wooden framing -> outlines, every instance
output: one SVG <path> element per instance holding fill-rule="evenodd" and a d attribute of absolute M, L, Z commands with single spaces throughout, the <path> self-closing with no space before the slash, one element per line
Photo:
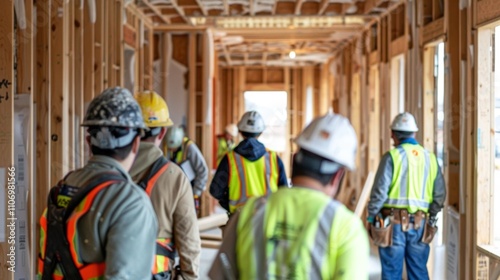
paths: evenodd
<path fill-rule="evenodd" d="M 4 219 L 5 223 L 0 230 L 4 232 L 5 240 L 0 240 L 0 248 L 3 253 L 0 257 L 2 265 L 0 268 L 0 277 L 3 279 L 14 279 L 14 273 L 10 272 L 8 267 L 14 267 L 10 269 L 15 269 L 15 255 L 13 264 L 8 262 L 12 259 L 7 255 L 12 253 L 12 248 L 8 238 L 11 234 L 8 224 L 16 214 L 10 214 L 12 210 L 8 208 L 8 201 L 11 188 L 8 184 L 8 178 L 13 176 L 9 172 L 14 163 L 13 116 L 14 92 L 14 47 L 13 42 L 15 34 L 11 33 L 14 29 L 14 1 L 7 1 L 0 10 L 0 32 L 3 34 L 11 34 L 10 38 L 6 38 L 0 41 L 0 79 L 2 83 L 0 90 L 0 152 L 2 156 L 0 159 L 0 169 L 3 175 L 1 184 L 4 188 L 5 195 L 0 207 L 3 207 Z"/>

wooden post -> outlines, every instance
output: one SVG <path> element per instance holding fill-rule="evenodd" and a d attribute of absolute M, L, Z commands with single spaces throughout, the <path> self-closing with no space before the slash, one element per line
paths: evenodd
<path fill-rule="evenodd" d="M 69 75 L 68 60 L 69 42 L 68 37 L 69 25 L 68 21 L 69 17 L 64 5 L 69 5 L 63 0 L 54 0 L 52 4 L 51 23 L 51 72 L 51 97 L 52 101 L 51 108 L 51 135 L 50 133 L 52 158 L 51 167 L 51 185 L 55 185 L 68 171 L 68 154 L 66 150 L 68 146 L 68 118 L 65 116 L 68 111 L 68 88 Z"/>
<path fill-rule="evenodd" d="M 19 94 L 28 94 L 30 100 L 29 105 L 33 104 L 34 76 L 34 48 L 35 34 L 34 29 L 36 26 L 33 16 L 33 1 L 28 0 L 24 0 L 26 25 L 25 29 L 18 28 L 17 38 L 18 48 L 17 88 L 16 92 Z M 27 270 L 25 275 L 32 275 L 35 262 L 35 253 L 36 249 L 35 244 L 36 228 L 35 201 L 33 170 L 34 166 L 34 153 L 33 149 L 35 144 L 33 140 L 33 107 L 30 105 L 29 120 L 27 125 L 28 135 L 28 141 L 24 143 L 27 151 L 25 161 L 27 165 L 25 172 L 24 186 L 28 196 L 26 199 L 27 211 L 27 224 L 25 229 L 27 233 L 25 242 L 28 242 L 26 249 L 29 255 L 27 256 L 29 263 L 25 265 L 31 268 L 31 271 Z M 19 159 L 15 159 L 19 165 L 21 163 Z M 17 149 L 23 148 L 18 145 Z"/>
<path fill-rule="evenodd" d="M 104 46 L 105 48 L 104 41 L 104 20 L 105 22 L 104 13 L 104 5 L 106 1 L 96 1 L 96 17 L 94 39 L 94 64 L 92 68 L 92 72 L 95 76 L 94 79 L 94 87 L 95 95 L 99 95 L 105 88 L 104 81 Z"/>
<path fill-rule="evenodd" d="M 51 42 L 50 38 L 51 22 L 51 10 L 52 0 L 45 1 L 37 1 L 37 19 L 36 26 L 37 30 L 36 37 L 36 66 L 37 64 L 34 101 L 36 105 L 36 152 L 37 156 L 36 173 L 36 212 L 35 216 L 37 220 L 42 214 L 46 206 L 46 201 L 49 190 L 51 186 L 51 174 L 50 170 L 51 162 L 51 150 L 50 139 L 51 123 L 50 119 L 51 111 L 51 81 L 50 77 L 51 67 Z M 37 222 L 36 236 L 38 241 L 39 227 Z M 39 253 L 39 246 L 35 246 L 35 252 Z"/>
<path fill-rule="evenodd" d="M 84 31 L 83 36 L 83 47 L 84 51 L 83 56 L 83 71 L 85 74 L 83 78 L 84 79 L 83 88 L 84 103 L 89 102 L 93 99 L 95 94 L 99 94 L 101 92 L 96 92 L 96 88 L 95 81 L 96 75 L 94 75 L 94 69 L 97 65 L 97 61 L 95 55 L 96 51 L 95 38 L 95 24 L 91 20 L 91 12 L 89 6 L 84 2 L 83 13 L 83 27 Z"/>
<path fill-rule="evenodd" d="M 15 215 L 12 211 L 12 207 L 8 207 L 13 192 L 15 197 L 15 185 L 8 184 L 8 179 L 14 176 L 9 172 L 13 165 L 13 120 L 14 70 L 14 7 L 14 2 L 11 0 L 4 2 L 0 11 L 0 33 L 4 35 L 4 39 L 0 41 L 0 79 L 1 83 L 0 88 L 0 146 L 0 171 L 2 175 L 0 177 L 1 183 L 4 189 L 0 190 L 4 192 L 3 199 L 0 203 L 0 207 L 4 208 L 1 213 L 5 216 L 4 223 L 0 224 L 0 231 L 5 232 L 5 239 L 0 240 L 0 249 L 3 253 L 0 256 L 0 279 L 13 279 L 16 261 L 15 250 L 9 241 L 12 231 L 15 235 L 15 228 L 12 230 L 7 226 L 14 222 Z M 10 38 L 7 34 L 11 34 Z M 13 254 L 15 256 L 8 256 Z"/>
<path fill-rule="evenodd" d="M 82 123 L 85 112 L 84 111 L 84 75 L 84 66 L 85 62 L 84 45 L 84 7 L 80 5 L 80 1 L 75 1 L 74 5 L 74 23 L 72 26 L 74 29 L 74 50 L 73 48 L 74 66 L 74 110 L 75 118 L 73 122 L 75 135 L 74 142 L 74 149 L 75 153 L 74 168 L 79 168 L 84 165 L 83 158 L 84 144 L 85 142 L 83 130 L 79 125 Z M 82 2 L 84 6 L 86 3 Z"/>
<path fill-rule="evenodd" d="M 190 116 L 187 121 L 187 132 L 186 130 L 187 135 L 193 139 L 197 138 L 196 137 L 196 109 L 197 111 L 196 104 L 196 33 L 192 32 L 189 35 L 188 63 L 189 65 L 188 69 L 189 75 L 189 79 L 188 86 L 189 84 L 188 109 L 188 116 Z"/>

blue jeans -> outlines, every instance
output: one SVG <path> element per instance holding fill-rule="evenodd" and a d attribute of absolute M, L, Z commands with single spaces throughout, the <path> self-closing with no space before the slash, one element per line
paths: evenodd
<path fill-rule="evenodd" d="M 398 280 L 402 279 L 403 261 L 405 259 L 408 280 L 414 280 L 429 279 L 427 268 L 426 266 L 429 255 L 430 249 L 429 245 L 424 243 L 420 242 L 423 232 L 425 220 L 423 220 L 421 226 L 418 230 L 413 229 L 413 227 L 406 232 L 402 232 L 400 224 L 393 224 L 393 245 L 388 247 L 383 248 L 379 247 L 379 251 L 382 267 L 382 280 Z"/>

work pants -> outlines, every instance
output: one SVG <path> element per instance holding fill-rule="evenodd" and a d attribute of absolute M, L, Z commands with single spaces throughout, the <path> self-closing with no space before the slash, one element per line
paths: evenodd
<path fill-rule="evenodd" d="M 407 280 L 422 280 L 429 279 L 427 268 L 426 266 L 429 255 L 430 249 L 429 245 L 421 242 L 424 227 L 425 219 L 424 219 L 419 229 L 415 230 L 412 222 L 410 225 L 410 229 L 406 232 L 401 231 L 401 224 L 393 224 L 393 245 L 385 248 L 379 247 L 379 253 L 382 266 L 382 280 L 397 280 L 402 279 L 403 265 L 403 260 L 406 260 Z"/>

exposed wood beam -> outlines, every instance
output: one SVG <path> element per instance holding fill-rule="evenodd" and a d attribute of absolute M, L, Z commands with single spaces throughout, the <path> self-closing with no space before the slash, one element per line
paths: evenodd
<path fill-rule="evenodd" d="M 165 23 L 170 24 L 171 22 L 169 18 L 165 17 L 159 9 L 154 5 L 149 2 L 149 0 L 142 0 L 142 1 L 149 9 L 153 11 L 155 15 L 156 15 L 164 21 Z"/>
<path fill-rule="evenodd" d="M 202 12 L 205 17 L 206 15 L 207 17 L 208 13 L 204 6 L 202 5 L 200 0 L 196 0 L 197 5 L 198 3 L 199 8 Z"/>
<path fill-rule="evenodd" d="M 223 0 L 224 11 L 224 15 L 228 16 L 229 14 L 229 7 L 228 0 Z"/>
<path fill-rule="evenodd" d="M 320 7 L 318 11 L 318 15 L 323 15 L 327 7 L 329 6 L 330 2 L 329 0 L 321 0 Z"/>
<path fill-rule="evenodd" d="M 300 10 L 301 12 L 302 5 L 304 1 L 305 0 L 298 0 L 295 7 L 295 15 L 300 15 Z"/>
<path fill-rule="evenodd" d="M 171 32 L 180 31 L 202 31 L 207 29 L 207 27 L 205 26 L 197 26 L 181 24 L 172 24 L 168 25 L 160 25 L 154 26 L 154 30 L 157 31 L 167 31 Z"/>
<path fill-rule="evenodd" d="M 223 47 L 224 56 L 225 56 L 227 63 L 227 65 L 231 66 L 232 64 L 231 58 L 227 49 L 226 45 L 222 45 Z"/>
<path fill-rule="evenodd" d="M 187 24 L 192 25 L 192 22 L 186 17 L 183 9 L 178 5 L 177 0 L 171 0 L 171 3 L 174 8 L 177 12 Z"/>
<path fill-rule="evenodd" d="M 253 16 L 255 15 L 255 4 L 254 0 L 249 0 L 250 15 Z"/>

